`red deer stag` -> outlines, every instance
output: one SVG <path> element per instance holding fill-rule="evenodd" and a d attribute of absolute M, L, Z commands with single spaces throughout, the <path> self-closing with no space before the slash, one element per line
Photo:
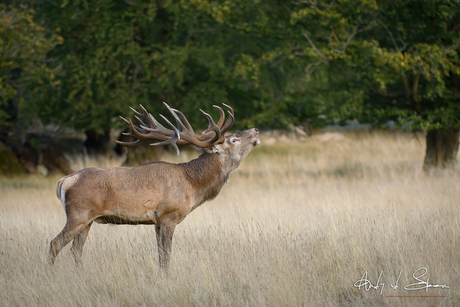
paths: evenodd
<path fill-rule="evenodd" d="M 63 205 L 67 218 L 66 224 L 61 232 L 50 244 L 49 258 L 52 265 L 63 247 L 73 240 L 71 249 L 76 261 L 80 260 L 83 246 L 93 221 L 104 224 L 154 224 L 155 228 L 161 268 L 167 268 L 171 251 L 173 234 L 176 226 L 191 212 L 203 203 L 216 197 L 228 179 L 230 173 L 236 169 L 253 148 L 259 144 L 258 132 L 256 128 L 238 132 L 228 136 L 224 135 L 234 124 L 234 113 L 232 108 L 227 105 L 229 117 L 224 126 L 225 113 L 219 106 L 213 106 L 220 111 L 220 119 L 216 124 L 210 115 L 200 110 L 208 119 L 209 125 L 202 135 L 195 136 L 193 129 L 183 114 L 179 111 L 171 108 L 165 103 L 177 123 L 177 128 L 162 115 L 160 115 L 172 129 L 167 129 L 142 107 L 142 114 L 131 108 L 136 114 L 139 126 L 121 117 L 131 127 L 131 132 L 124 134 L 138 138 L 133 142 L 116 142 L 126 146 L 135 146 L 146 140 L 160 141 L 151 145 L 171 144 L 179 155 L 178 145 L 190 145 L 202 153 L 198 158 L 186 163 L 174 164 L 160 161 L 147 163 L 136 167 L 86 168 L 59 180 L 56 185 L 56 193 Z"/>

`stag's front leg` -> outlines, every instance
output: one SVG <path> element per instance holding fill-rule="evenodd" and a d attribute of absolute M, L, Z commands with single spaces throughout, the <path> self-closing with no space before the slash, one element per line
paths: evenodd
<path fill-rule="evenodd" d="M 171 224 L 167 225 L 162 225 L 156 226 L 157 243 L 158 247 L 159 257 L 160 269 L 167 270 L 170 258 L 171 251 L 172 247 L 172 239 L 176 224 Z"/>

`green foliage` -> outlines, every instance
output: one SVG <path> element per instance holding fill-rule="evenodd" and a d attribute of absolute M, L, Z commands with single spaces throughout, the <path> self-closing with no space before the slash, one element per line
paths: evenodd
<path fill-rule="evenodd" d="M 34 11 L 25 7 L 16 8 L 0 5 L 0 126 L 6 125 L 18 116 L 18 104 L 21 99 L 24 100 L 27 95 L 24 89 L 24 84 L 31 83 L 39 76 L 50 76 L 51 72 L 46 65 L 46 53 L 62 41 L 62 37 L 48 32 L 33 20 L 34 15 Z"/>
<path fill-rule="evenodd" d="M 30 88 L 35 102 L 28 102 L 28 112 L 37 114 L 45 122 L 51 122 L 61 125 L 69 125 L 83 130 L 92 129 L 102 131 L 119 123 L 116 118 L 127 113 L 129 106 L 143 105 L 153 114 L 167 112 L 161 102 L 165 101 L 172 106 L 181 109 L 197 127 L 206 127 L 206 119 L 196 111 L 200 108 L 210 111 L 212 104 L 228 103 L 234 107 L 238 113 L 237 127 L 252 126 L 256 123 L 272 124 L 279 115 L 273 112 L 281 107 L 283 90 L 288 84 L 281 67 L 271 67 L 261 56 L 276 48 L 276 41 L 225 27 L 206 12 L 198 10 L 188 2 L 165 1 L 160 3 L 152 3 L 148 1 L 105 1 L 99 0 L 87 5 L 80 1 L 59 3 L 51 1 L 39 3 L 37 18 L 43 20 L 49 29 L 57 29 L 65 42 L 53 49 L 48 56 L 55 60 L 47 66 L 54 74 L 38 79 L 42 86 Z M 285 118 L 279 125 L 284 125 L 289 121 Z"/>
<path fill-rule="evenodd" d="M 19 60 L 2 51 L 2 64 L 0 69 L 3 121 L 7 111 L 5 103 L 16 99 L 23 117 L 38 116 L 43 122 L 102 132 L 121 123 L 117 119 L 118 115 L 127 115 L 128 106 L 144 105 L 152 114 L 165 113 L 162 101 L 182 110 L 196 127 L 206 127 L 206 120 L 196 109 L 201 108 L 211 113 L 211 104 L 227 103 L 235 107 L 237 114 L 237 128 L 256 126 L 273 128 L 309 122 L 318 127 L 334 122 L 355 119 L 381 127 L 391 119 L 400 127 L 415 129 L 446 129 L 460 125 L 460 77 L 459 54 L 460 6 L 454 1 L 383 1 L 361 0 L 319 1 L 213 1 L 205 0 L 152 2 L 145 0 L 131 1 L 99 0 L 91 1 L 51 1 L 31 0 L 25 2 L 37 12 L 27 9 L 3 9 L 2 20 L 8 20 L 7 14 L 16 16 L 10 26 L 2 28 L 3 50 L 19 50 L 25 54 Z"/>
<path fill-rule="evenodd" d="M 310 116 L 321 125 L 333 119 L 356 118 L 379 126 L 392 119 L 401 126 L 427 130 L 460 126 L 459 85 L 460 65 L 458 56 L 460 21 L 460 6 L 455 2 L 439 0 L 429 1 L 379 1 L 359 0 L 323 1 L 211 1 L 197 0 L 193 2 L 199 10 L 207 11 L 220 23 L 234 29 L 277 40 L 276 47 L 259 56 L 259 62 L 282 63 L 284 76 L 290 78 L 285 90 L 298 83 L 294 90 L 297 98 L 279 103 L 293 106 L 297 112 L 286 112 L 294 123 L 299 115 L 302 121 Z M 303 68 L 304 75 L 288 62 L 295 62 L 295 66 Z M 311 99 L 303 99 L 298 96 L 307 94 Z M 330 119 L 322 122 L 313 116 Z M 308 108 L 309 112 L 302 113 Z"/>
<path fill-rule="evenodd" d="M 328 41 L 313 37 L 308 42 L 318 55 L 323 54 L 331 59 L 330 65 L 348 65 L 348 71 L 354 70 L 361 83 L 354 88 L 363 96 L 354 100 L 355 109 L 359 109 L 359 105 L 368 104 L 370 108 L 362 108 L 361 119 L 376 125 L 383 124 L 390 119 L 402 126 L 410 125 L 411 129 L 446 129 L 460 126 L 460 106 L 458 96 L 458 87 L 460 79 L 460 63 L 458 58 L 460 13 L 460 6 L 454 2 L 444 1 L 402 1 L 398 2 L 382 1 L 341 1 L 325 9 L 324 4 L 309 5 L 292 13 L 292 22 L 309 23 L 317 17 L 316 33 L 322 33 L 322 37 Z M 342 100 L 340 111 L 349 103 Z"/>

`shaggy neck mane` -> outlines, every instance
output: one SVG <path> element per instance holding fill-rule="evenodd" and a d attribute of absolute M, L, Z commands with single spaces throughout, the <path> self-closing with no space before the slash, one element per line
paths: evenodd
<path fill-rule="evenodd" d="M 181 164 L 188 179 L 195 187 L 200 188 L 211 184 L 216 183 L 222 179 L 225 181 L 229 174 L 222 174 L 222 162 L 217 154 L 202 153 L 198 158 L 186 163 Z"/>
<path fill-rule="evenodd" d="M 228 178 L 229 174 L 222 171 L 223 169 L 223 162 L 220 155 L 204 153 L 197 158 L 187 163 L 181 164 L 187 179 L 199 193 L 198 194 L 198 203 L 210 200 L 217 196 Z"/>

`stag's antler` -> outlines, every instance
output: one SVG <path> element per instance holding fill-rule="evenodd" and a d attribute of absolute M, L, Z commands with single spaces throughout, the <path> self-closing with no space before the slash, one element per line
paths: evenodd
<path fill-rule="evenodd" d="M 131 133 L 122 133 L 125 135 L 137 138 L 138 140 L 131 142 L 116 141 L 118 144 L 131 147 L 139 145 L 142 141 L 147 140 L 160 141 L 149 145 L 161 145 L 172 144 L 178 156 L 180 152 L 177 145 L 192 145 L 197 151 L 204 152 L 202 148 L 211 146 L 215 144 L 220 144 L 224 142 L 226 132 L 231 128 L 234 123 L 234 111 L 229 105 L 222 104 L 228 108 L 229 118 L 222 128 L 225 118 L 225 114 L 221 107 L 213 105 L 220 111 L 220 118 L 217 124 L 215 123 L 210 115 L 200 109 L 200 110 L 206 117 L 209 123 L 208 127 L 201 136 L 195 136 L 194 131 L 184 114 L 177 110 L 171 108 L 165 103 L 164 103 L 175 119 L 177 127 L 172 124 L 167 118 L 160 114 L 160 115 L 172 129 L 168 129 L 162 125 L 140 104 L 143 113 L 138 113 L 135 109 L 131 108 L 140 124 L 137 126 L 132 123 L 131 119 L 127 120 L 121 116 L 119 117 L 131 127 Z"/>

